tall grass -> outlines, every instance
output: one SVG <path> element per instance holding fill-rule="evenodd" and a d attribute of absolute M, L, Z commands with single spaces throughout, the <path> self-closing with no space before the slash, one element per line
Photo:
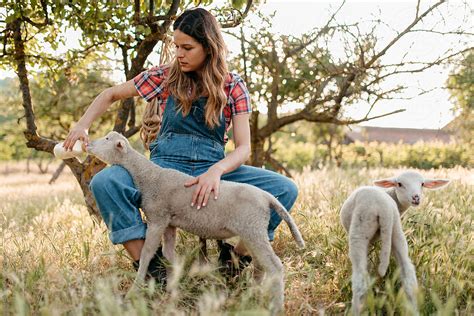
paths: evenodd
<path fill-rule="evenodd" d="M 210 250 L 210 265 L 200 266 L 197 261 L 198 238 L 180 231 L 177 252 L 181 255 L 170 293 L 164 292 L 152 283 L 139 294 L 125 300 L 125 294 L 130 287 L 135 275 L 130 260 L 121 247 L 110 244 L 105 226 L 92 220 L 84 205 L 79 187 L 71 175 L 63 175 L 54 185 L 47 185 L 50 175 L 24 174 L 0 175 L 0 262 L 2 269 L 0 276 L 0 312 L 4 315 L 60 315 L 64 314 L 79 315 L 99 314 L 108 315 L 186 315 L 190 314 L 213 315 L 227 314 L 264 315 L 269 302 L 265 285 L 256 285 L 252 278 L 252 267 L 246 269 L 239 279 L 226 280 L 217 273 L 215 242 Z M 280 227 L 273 246 L 286 268 L 285 308 L 288 315 L 332 314 L 344 314 L 350 311 L 350 263 L 348 258 L 347 237 L 339 222 L 339 209 L 347 195 L 359 185 L 369 184 L 371 179 L 389 176 L 400 171 L 391 169 L 360 169 L 307 171 L 295 177 L 301 192 L 293 213 L 307 244 L 306 249 L 298 251 L 285 224 Z M 444 190 L 427 192 L 422 207 L 408 210 L 402 220 L 420 285 L 419 306 L 421 313 L 427 315 L 473 315 L 473 272 L 474 258 L 473 223 L 474 171 L 458 168 L 422 172 L 427 175 L 450 178 L 453 182 Z M 376 277 L 373 268 L 377 264 L 378 254 L 372 250 L 370 257 L 372 276 L 372 285 L 367 301 L 366 311 L 371 314 L 402 315 L 408 313 L 406 298 L 401 290 L 396 263 L 392 260 L 387 277 L 381 279 Z"/>

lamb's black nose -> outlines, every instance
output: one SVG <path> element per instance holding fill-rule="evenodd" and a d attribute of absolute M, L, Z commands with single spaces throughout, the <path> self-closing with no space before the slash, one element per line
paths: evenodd
<path fill-rule="evenodd" d="M 412 196 L 412 200 L 413 204 L 414 204 L 418 205 L 420 202 L 420 196 L 417 194 Z"/>

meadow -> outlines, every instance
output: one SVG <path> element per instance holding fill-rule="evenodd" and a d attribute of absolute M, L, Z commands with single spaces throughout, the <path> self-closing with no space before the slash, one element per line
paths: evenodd
<path fill-rule="evenodd" d="M 239 278 L 227 280 L 216 271 L 217 252 L 215 242 L 208 242 L 210 264 L 200 266 L 197 261 L 198 238 L 180 231 L 177 252 L 180 256 L 175 278 L 170 280 L 172 291 L 167 293 L 157 288 L 153 282 L 138 295 L 128 299 L 124 297 L 135 276 L 130 260 L 121 247 L 112 245 L 109 241 L 105 225 L 89 216 L 78 185 L 71 174 L 65 173 L 52 185 L 47 184 L 52 174 L 24 173 L 22 168 L 10 168 L 9 173 L 0 175 L 0 309 L 1 315 L 228 315 L 265 315 L 268 302 L 264 285 L 258 285 L 252 280 L 253 266 L 247 267 Z M 300 189 L 300 195 L 292 213 L 306 241 L 306 249 L 298 250 L 285 224 L 279 227 L 273 246 L 286 268 L 285 310 L 287 315 L 344 315 L 350 312 L 351 289 L 347 237 L 339 221 L 339 209 L 348 194 L 358 186 L 370 184 L 371 180 L 397 174 L 401 169 L 343 169 L 306 170 L 294 177 Z M 427 176 L 448 178 L 452 180 L 449 186 L 440 191 L 427 191 L 421 207 L 408 209 L 402 220 L 420 287 L 418 295 L 419 308 L 422 315 L 470 315 L 474 314 L 473 299 L 474 236 L 473 232 L 474 170 L 460 168 L 421 171 Z M 387 276 L 382 279 L 374 275 L 379 256 L 372 249 L 370 257 L 372 280 L 365 311 L 369 315 L 408 315 L 407 302 L 399 282 L 397 266 L 392 258 Z M 7 169 L 0 165 L 0 172 Z"/>

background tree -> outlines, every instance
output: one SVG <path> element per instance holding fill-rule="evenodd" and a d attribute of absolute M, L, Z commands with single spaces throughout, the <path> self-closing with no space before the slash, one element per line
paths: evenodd
<path fill-rule="evenodd" d="M 120 49 L 124 74 L 127 81 L 143 70 L 147 59 L 159 42 L 165 42 L 173 20 L 183 10 L 192 5 L 210 5 L 212 0 L 203 1 L 157 0 L 143 1 L 135 0 L 132 5 L 124 0 L 99 2 L 77 1 L 57 1 L 51 2 L 47 0 L 9 1 L 3 0 L 0 22 L 1 61 L 0 66 L 15 69 L 19 80 L 26 125 L 25 135 L 27 147 L 50 153 L 57 142 L 44 136 L 42 130 L 38 128 L 37 119 L 32 100 L 28 68 L 36 70 L 47 69 L 54 72 L 59 66 L 81 59 L 100 48 L 106 49 Z M 86 204 L 91 214 L 98 215 L 99 213 L 87 184 L 94 174 L 104 167 L 103 163 L 93 157 L 89 157 L 82 163 L 76 159 L 69 159 L 65 161 L 78 181 L 85 197 Z M 133 99 L 122 101 L 119 107 L 113 129 L 129 137 L 138 132 L 140 125 L 136 118 L 135 104 Z M 245 17 L 254 1 L 250 0 L 244 1 L 239 0 L 230 2 L 228 7 L 219 10 L 221 24 L 225 27 L 232 27 L 239 24 Z M 50 54 L 46 48 L 57 49 L 60 44 L 65 44 L 64 32 L 67 27 L 80 30 L 82 34 L 81 43 L 82 49 L 69 51 L 59 58 Z M 72 121 L 64 121 L 63 128 L 68 130 Z M 231 5 L 241 8 L 245 7 L 242 12 L 233 10 Z"/>
<path fill-rule="evenodd" d="M 471 146 L 474 146 L 474 49 L 472 49 L 460 59 L 458 67 L 452 71 L 447 82 L 447 87 L 451 94 L 451 98 L 454 104 L 454 111 L 457 116 L 453 122 L 449 124 L 448 128 L 460 137 L 460 139 Z"/>
<path fill-rule="evenodd" d="M 405 56 L 399 56 L 399 61 L 395 63 L 388 63 L 382 58 L 394 45 L 412 32 L 431 32 L 440 36 L 454 33 L 436 29 L 436 22 L 430 29 L 422 29 L 420 25 L 423 19 L 437 10 L 440 6 L 447 5 L 445 1 L 439 1 L 421 10 L 420 0 L 413 8 L 413 21 L 403 29 L 395 31 L 395 35 L 382 44 L 376 34 L 377 28 L 382 25 L 382 21 L 373 21 L 371 30 L 363 31 L 359 24 L 341 25 L 336 23 L 336 16 L 341 7 L 332 15 L 324 26 L 313 30 L 298 38 L 270 33 L 271 19 L 261 16 L 263 26 L 257 30 L 251 26 L 233 35 L 241 41 L 242 52 L 234 59 L 234 67 L 244 74 L 252 95 L 252 100 L 255 107 L 251 117 L 252 135 L 252 149 L 251 164 L 259 167 L 267 161 L 272 162 L 277 168 L 281 168 L 272 155 L 271 136 L 285 126 L 301 120 L 317 123 L 331 123 L 337 125 L 346 125 L 362 122 L 403 111 L 402 109 L 377 116 L 371 116 L 371 112 L 380 100 L 395 98 L 408 87 L 401 85 L 387 87 L 387 79 L 403 74 L 421 72 L 433 66 L 438 65 L 467 50 L 442 52 L 435 58 L 425 61 L 408 60 Z M 354 104 L 365 104 L 368 110 L 365 116 L 355 119 L 347 118 L 345 111 Z M 299 108 L 290 113 L 280 113 L 283 106 L 291 103 L 301 104 Z M 259 119 L 261 114 L 256 105 L 264 105 L 267 113 L 267 119 Z M 329 47 L 341 47 L 345 50 L 343 56 L 337 56 Z M 466 31 L 461 30 L 456 32 L 461 38 Z"/>

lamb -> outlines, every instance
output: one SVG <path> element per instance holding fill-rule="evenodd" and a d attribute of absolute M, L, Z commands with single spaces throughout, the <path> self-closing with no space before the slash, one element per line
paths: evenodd
<path fill-rule="evenodd" d="M 283 265 L 274 252 L 267 236 L 267 228 L 270 217 L 270 208 L 274 209 L 282 219 L 286 221 L 298 246 L 304 247 L 304 242 L 300 233 L 292 218 L 280 203 L 270 194 L 251 185 L 221 181 L 219 199 L 210 201 L 207 206 L 200 210 L 190 207 L 194 188 L 185 188 L 184 183 L 192 177 L 175 170 L 161 168 L 133 149 L 125 137 L 116 132 L 111 132 L 106 136 L 90 143 L 87 148 L 87 152 L 109 164 L 119 164 L 128 170 L 142 195 L 142 209 L 147 219 L 148 227 L 135 284 L 143 282 L 150 261 L 161 243 L 162 236 L 168 227 L 177 227 L 207 239 L 225 239 L 235 236 L 239 236 L 251 253 L 258 267 L 262 269 L 270 279 L 272 292 L 271 311 L 273 315 L 282 311 L 284 298 Z M 174 235 L 169 242 L 165 236 L 163 252 L 168 259 L 174 249 Z"/>
<path fill-rule="evenodd" d="M 391 250 L 393 250 L 396 260 L 401 269 L 402 286 L 416 314 L 416 297 L 417 281 L 414 267 L 408 255 L 408 245 L 402 229 L 400 217 L 410 206 L 419 206 L 422 198 L 422 188 L 434 189 L 442 187 L 448 184 L 450 180 L 440 179 L 426 179 L 417 172 L 407 171 L 394 178 L 373 181 L 376 186 L 364 186 L 354 191 L 343 204 L 340 216 L 341 222 L 349 236 L 349 255 L 352 265 L 352 306 L 354 314 L 358 315 L 361 311 L 363 299 L 368 287 L 367 257 L 369 244 L 380 237 L 381 245 L 380 262 L 378 268 L 378 273 L 382 278 L 385 274 L 389 264 Z"/>

